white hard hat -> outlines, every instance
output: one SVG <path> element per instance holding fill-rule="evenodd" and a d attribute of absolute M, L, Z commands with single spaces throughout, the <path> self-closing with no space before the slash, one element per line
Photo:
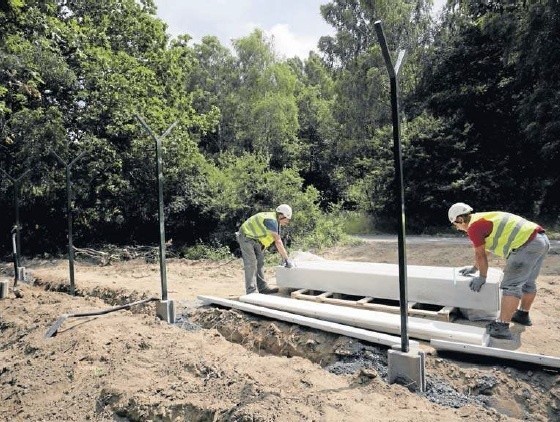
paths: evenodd
<path fill-rule="evenodd" d="M 285 204 L 281 204 L 276 208 L 276 212 L 283 214 L 286 218 L 291 219 L 292 217 L 292 209 L 290 206 L 290 205 Z"/>
<path fill-rule="evenodd" d="M 449 209 L 448 213 L 448 217 L 451 223 L 455 222 L 458 216 L 470 213 L 473 211 L 473 208 L 467 204 L 460 202 L 453 204 Z"/>

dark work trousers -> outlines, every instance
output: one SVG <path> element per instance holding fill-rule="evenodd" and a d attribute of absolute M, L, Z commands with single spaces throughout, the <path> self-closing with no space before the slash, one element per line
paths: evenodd
<path fill-rule="evenodd" d="M 237 231 L 236 237 L 241 249 L 245 275 L 245 287 L 247 295 L 248 294 L 268 289 L 264 276 L 264 246 L 257 240 L 246 237 L 243 233 Z"/>

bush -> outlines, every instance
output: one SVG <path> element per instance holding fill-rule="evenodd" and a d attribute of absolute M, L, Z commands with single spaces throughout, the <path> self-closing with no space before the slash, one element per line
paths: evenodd
<path fill-rule="evenodd" d="M 341 220 L 342 218 L 344 232 L 349 235 L 362 234 L 369 234 L 374 232 L 374 224 L 373 220 L 371 216 L 363 212 L 343 211 L 340 215 Z"/>
<path fill-rule="evenodd" d="M 194 260 L 206 259 L 214 261 L 219 261 L 224 260 L 231 259 L 233 255 L 232 254 L 227 246 L 206 244 L 199 242 L 196 245 L 183 248 L 181 254 L 184 258 Z"/>
<path fill-rule="evenodd" d="M 219 171 L 214 174 L 215 178 L 212 182 L 216 184 L 215 193 L 210 206 L 220 222 L 208 233 L 223 244 L 235 244 L 234 233 L 247 218 L 256 213 L 264 211 L 273 211 L 280 203 L 289 203 L 294 211 L 293 219 L 289 226 L 283 230 L 295 245 L 311 247 L 324 247 L 329 246 L 343 235 L 342 225 L 340 221 L 322 212 L 319 207 L 319 191 L 311 186 L 303 188 L 303 180 L 294 169 L 286 169 L 279 171 L 270 170 L 267 156 L 248 153 L 238 157 L 225 153 L 218 161 Z"/>

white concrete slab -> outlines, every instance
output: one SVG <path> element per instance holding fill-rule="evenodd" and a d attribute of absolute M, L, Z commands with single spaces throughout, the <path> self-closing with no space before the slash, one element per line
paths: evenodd
<path fill-rule="evenodd" d="M 502 349 L 448 341 L 434 339 L 429 342 L 436 350 L 460 352 L 470 354 L 494 357 L 541 365 L 547 367 L 560 368 L 560 358 L 556 357 Z"/>
<path fill-rule="evenodd" d="M 400 314 L 393 314 L 352 308 L 322 303 L 318 303 L 276 296 L 264 295 L 256 293 L 242 296 L 238 299 L 243 302 L 315 318 L 386 333 L 400 335 Z M 422 318 L 408 317 L 408 333 L 409 337 L 426 340 L 435 339 L 447 340 L 479 345 L 488 345 L 488 336 L 484 328 L 462 325 L 439 321 L 430 320 Z"/>
<path fill-rule="evenodd" d="M 399 268 L 397 264 L 372 263 L 324 260 L 318 261 L 297 261 L 297 267 L 289 269 L 282 267 L 276 267 L 276 280 L 278 287 L 300 289 L 306 289 L 382 299 L 399 300 Z M 495 268 L 489 268 L 487 281 L 479 293 L 470 290 L 469 285 L 471 278 L 459 275 L 458 268 L 408 265 L 407 270 L 407 289 L 409 301 L 428 304 L 483 310 L 491 312 L 499 310 L 500 296 L 499 285 L 503 277 L 503 272 Z"/>
<path fill-rule="evenodd" d="M 390 347 L 401 344 L 401 338 L 399 337 L 373 331 L 308 317 L 278 310 L 227 299 L 210 296 L 198 296 L 197 298 L 205 303 L 212 303 L 275 319 L 313 328 L 362 340 L 376 344 L 384 345 Z M 413 340 L 409 340 L 409 345 L 411 349 L 419 349 L 419 343 Z"/>

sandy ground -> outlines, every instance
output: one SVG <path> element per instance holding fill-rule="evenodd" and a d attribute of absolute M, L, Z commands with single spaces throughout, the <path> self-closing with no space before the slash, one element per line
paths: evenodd
<path fill-rule="evenodd" d="M 386 383 L 386 350 L 343 337 L 225 309 L 201 307 L 196 295 L 234 297 L 243 294 L 243 271 L 240 259 L 219 262 L 172 259 L 167 261 L 168 297 L 178 302 L 178 323 L 171 325 L 156 319 L 154 303 L 96 317 L 68 318 L 53 338 L 45 338 L 45 331 L 64 313 L 100 310 L 161 294 L 159 264 L 136 260 L 116 262 L 102 266 L 89 262 L 76 263 L 76 297 L 68 295 L 67 261 L 36 259 L 25 263 L 35 280 L 35 284 L 20 283 L 19 290 L 0 301 L 0 420 L 13 421 L 370 421 L 488 421 L 507 420 L 560 421 L 560 375 L 551 369 L 520 365 L 505 361 L 470 359 L 455 355 L 440 355 L 426 346 L 427 393 L 410 392 L 404 385 Z M 560 256 L 557 249 L 551 250 L 538 281 L 540 290 L 531 315 L 534 325 L 523 332 L 521 351 L 560 356 Z M 463 266 L 472 262 L 469 244 L 439 242 L 407 246 L 409 265 Z M 328 259 L 397 263 L 396 243 L 376 242 L 330 249 L 317 254 Z M 3 278 L 9 278 L 10 263 L 3 263 Z M 266 275 L 274 285 L 274 267 L 269 267 Z M 490 265 L 500 267 L 504 263 L 494 258 Z"/>

